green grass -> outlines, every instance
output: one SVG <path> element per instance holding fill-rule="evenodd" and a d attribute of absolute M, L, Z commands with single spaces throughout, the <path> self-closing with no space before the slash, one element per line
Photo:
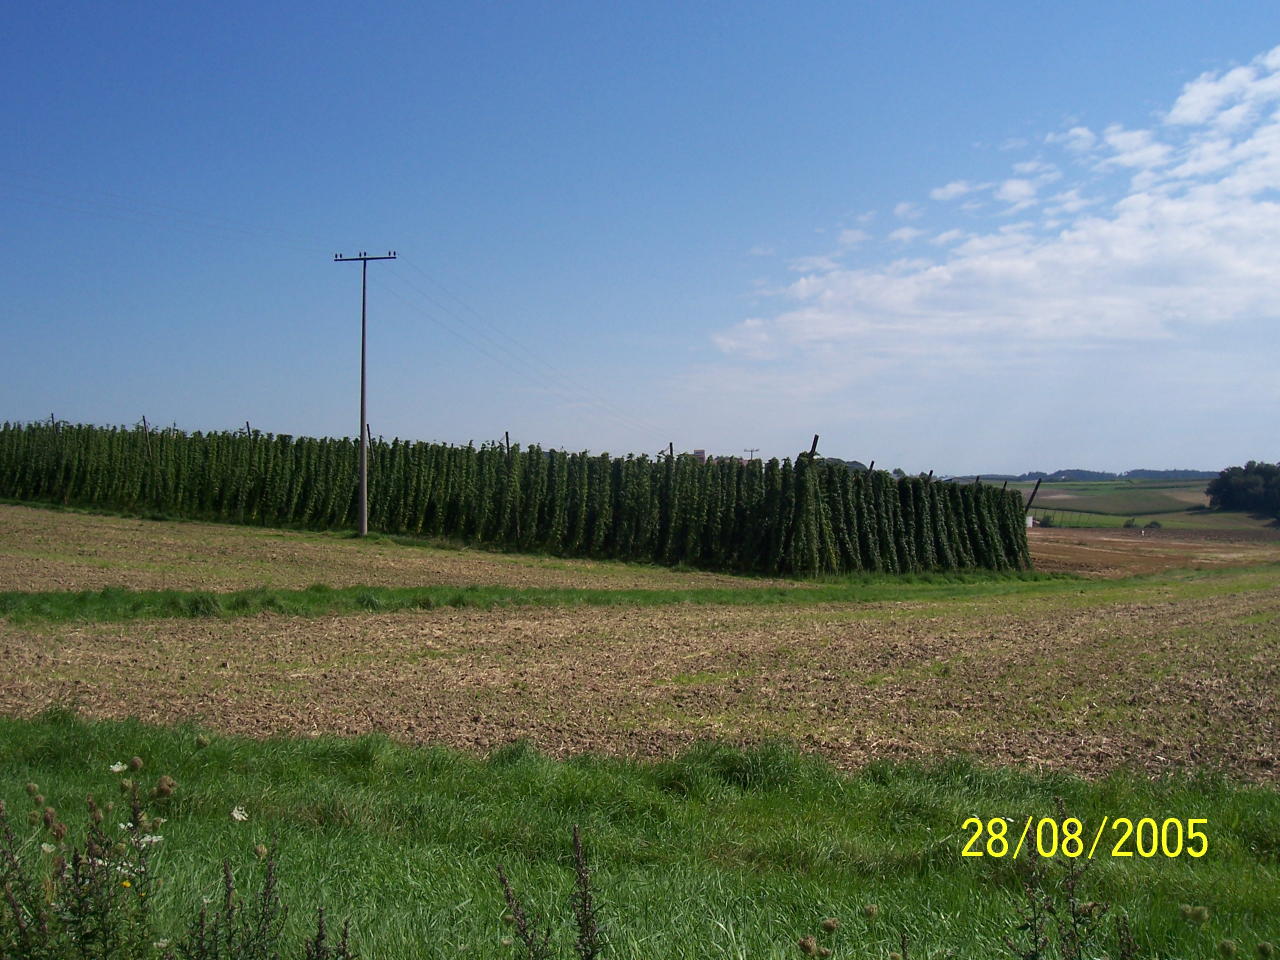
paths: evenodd
<path fill-rule="evenodd" d="M 1173 529 L 1204 530 L 1256 529 L 1270 524 L 1273 518 L 1260 518 L 1248 514 L 1207 509 L 1207 499 L 1203 496 L 1207 481 L 1118 480 L 1114 481 L 1079 481 L 1043 483 L 1032 505 L 1032 512 L 1038 519 L 1048 514 L 1059 527 L 1119 527 L 1132 517 L 1140 527 L 1152 521 Z M 1031 482 L 1010 485 L 1029 498 L 1035 485 Z M 1196 495 L 1197 503 L 1188 502 L 1187 495 Z"/>
<path fill-rule="evenodd" d="M 139 755 L 144 785 L 167 773 L 180 784 L 174 798 L 154 803 L 151 812 L 168 818 L 153 866 L 164 880 L 153 904 L 161 923 L 180 930 L 204 897 L 219 894 L 219 862 L 231 859 L 239 882 L 252 887 L 255 843 L 275 844 L 291 927 L 301 935 L 322 903 L 333 921 L 351 918 L 362 955 L 379 960 L 416 957 L 511 956 L 495 870 L 501 862 L 537 910 L 560 917 L 572 883 L 569 836 L 574 823 L 583 830 L 612 947 L 607 956 L 633 958 L 796 957 L 796 939 L 814 932 L 840 956 L 885 957 L 905 931 L 915 957 L 1006 955 L 1001 938 L 1013 932 L 1020 885 L 1009 859 L 961 858 L 965 818 L 1053 816 L 1056 796 L 1090 828 L 1104 816 L 1208 818 L 1209 854 L 1201 859 L 1097 859 L 1087 871 L 1080 896 L 1109 902 L 1128 915 L 1144 956 L 1211 956 L 1222 939 L 1232 939 L 1248 957 L 1258 941 L 1280 939 L 1280 792 L 1207 778 L 1152 781 L 1122 774 L 1094 784 L 1070 777 L 981 769 L 960 761 L 929 768 L 879 763 L 849 777 L 782 746 L 743 751 L 706 744 L 673 761 L 652 764 L 588 757 L 558 763 L 513 744 L 483 760 L 438 749 L 414 749 L 378 738 L 250 741 L 125 723 L 84 722 L 66 713 L 29 720 L 0 719 L 0 793 L 25 836 L 26 782 L 34 782 L 75 829 L 85 795 L 114 796 L 119 778 L 107 767 Z M 1179 910 L 1183 903 L 1209 908 L 1209 922 L 1193 924 Z M 834 936 L 817 929 L 827 915 L 843 921 Z M 237 805 L 249 813 L 246 823 L 230 818 Z"/>
<path fill-rule="evenodd" d="M 1208 502 L 1202 497 L 1207 481 L 1099 481 L 1095 482 L 1059 482 L 1042 484 L 1033 505 L 1035 511 L 1061 511 L 1118 516 L 1122 518 L 1187 512 L 1194 504 L 1185 498 L 1194 494 L 1202 504 Z M 1035 484 L 1012 484 L 1029 498 Z"/>
<path fill-rule="evenodd" d="M 390 613 L 446 607 L 485 610 L 510 607 L 711 606 L 763 606 L 796 608 L 799 613 L 820 604 L 877 604 L 907 602 L 926 605 L 916 612 L 922 615 L 956 615 L 986 600 L 1092 606 L 1157 599 L 1166 600 L 1274 589 L 1280 564 L 1270 563 L 1210 570 L 1176 570 L 1111 580 L 1086 579 L 1067 574 L 977 572 L 846 578 L 791 587 L 639 589 L 518 588 L 498 586 L 353 587 L 337 588 L 316 584 L 301 590 L 258 588 L 224 593 L 203 591 L 137 591 L 114 587 L 90 591 L 0 592 L 0 616 L 15 624 L 93 623 L 168 618 L 236 618 L 268 613 L 302 617 L 374 612 Z M 895 607 L 889 615 L 897 617 L 913 615 Z"/>
<path fill-rule="evenodd" d="M 1275 519 L 1242 513 L 1212 510 L 1187 510 L 1174 513 L 1132 514 L 1109 514 L 1044 507 L 1037 501 L 1031 512 L 1038 519 L 1051 517 L 1055 526 L 1066 528 L 1121 528 L 1131 519 L 1136 527 L 1143 527 L 1154 520 L 1164 529 L 1211 532 L 1251 531 L 1278 527 Z"/>
<path fill-rule="evenodd" d="M 0 615 L 16 623 L 100 622 L 143 619 L 252 616 L 264 612 L 309 617 L 358 612 L 389 612 L 442 607 L 488 609 L 511 606 L 548 606 L 793 605 L 806 606 L 818 603 L 869 603 L 889 600 L 978 598 L 1081 583 L 1077 578 L 1059 574 L 973 572 L 848 578 L 798 587 L 767 588 L 623 589 L 521 588 L 497 586 L 352 587 L 334 588 L 319 584 L 300 590 L 258 588 L 224 593 L 170 590 L 140 591 L 114 587 L 88 591 L 0 592 Z"/>

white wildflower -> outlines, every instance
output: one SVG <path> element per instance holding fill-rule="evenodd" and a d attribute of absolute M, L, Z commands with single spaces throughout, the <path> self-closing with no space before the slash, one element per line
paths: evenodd
<path fill-rule="evenodd" d="M 241 822 L 246 821 L 250 818 L 242 806 L 236 806 L 231 813 L 231 818 L 236 821 Z"/>
<path fill-rule="evenodd" d="M 164 949 L 169 946 L 170 941 L 167 939 L 162 939 L 153 943 L 153 947 L 156 949 Z"/>
<path fill-rule="evenodd" d="M 138 843 L 143 846 L 156 844 L 163 840 L 163 836 L 148 834 L 142 836 L 138 839 Z"/>
<path fill-rule="evenodd" d="M 116 762 L 111 765 L 109 769 L 114 773 L 120 773 L 127 769 L 127 765 L 122 762 Z"/>
<path fill-rule="evenodd" d="M 56 850 L 55 845 L 47 842 L 41 842 L 41 850 L 46 854 L 53 854 Z"/>

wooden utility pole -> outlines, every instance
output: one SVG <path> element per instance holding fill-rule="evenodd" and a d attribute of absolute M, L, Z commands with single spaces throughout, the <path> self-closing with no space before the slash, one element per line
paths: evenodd
<path fill-rule="evenodd" d="M 755 459 L 755 455 L 759 450 L 761 448 L 744 448 L 743 452 L 747 452 L 749 454 L 748 461 Z"/>
<path fill-rule="evenodd" d="M 362 262 L 360 396 L 359 500 L 358 536 L 365 537 L 368 532 L 367 474 L 368 470 L 367 395 L 366 389 L 367 297 L 367 263 L 371 260 L 396 260 L 396 252 L 390 251 L 384 256 L 370 256 L 362 251 L 359 255 L 350 257 L 334 254 L 334 262 L 348 262 L 357 261 Z"/>

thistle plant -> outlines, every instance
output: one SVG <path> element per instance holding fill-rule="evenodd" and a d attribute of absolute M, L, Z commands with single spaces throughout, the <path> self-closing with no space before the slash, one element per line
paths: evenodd
<path fill-rule="evenodd" d="M 579 828 L 576 824 L 572 831 L 574 890 L 569 904 L 575 926 L 574 956 L 581 960 L 597 960 L 602 956 L 605 945 L 594 896 L 591 886 L 591 872 L 586 857 Z M 555 956 L 550 926 L 537 918 L 515 892 L 503 866 L 498 864 L 497 873 L 508 912 L 506 916 L 517 934 L 509 942 L 525 960 L 550 960 Z"/>
<path fill-rule="evenodd" d="M 162 810 L 179 788 L 173 777 L 161 776 L 147 792 L 137 778 L 144 765 L 139 757 L 110 767 L 114 774 L 132 774 L 119 780 L 122 802 L 101 803 L 90 796 L 86 801 L 86 825 L 82 833 L 74 833 L 34 782 L 26 786 L 31 805 L 27 819 L 35 834 L 21 839 L 8 809 L 0 801 L 0 958 L 28 960 L 278 960 L 299 955 L 303 960 L 357 960 L 346 924 L 337 943 L 330 941 L 323 911 L 318 913 L 315 933 L 301 945 L 301 953 L 287 951 L 284 936 L 285 909 L 280 899 L 274 854 L 261 847 L 262 878 L 255 894 L 243 898 L 235 886 L 231 864 L 224 861 L 221 901 L 213 911 L 204 903 L 182 937 L 160 936 L 149 907 L 158 884 L 150 852 L 165 839 L 159 831 L 166 821 L 144 808 L 143 795 Z"/>

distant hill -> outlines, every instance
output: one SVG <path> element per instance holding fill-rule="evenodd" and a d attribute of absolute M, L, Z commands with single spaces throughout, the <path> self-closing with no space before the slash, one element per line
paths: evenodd
<path fill-rule="evenodd" d="M 1136 469 L 1118 473 L 1080 469 L 1062 469 L 1051 473 L 1033 471 L 1016 476 L 991 474 L 982 476 L 988 480 L 1009 480 L 1017 482 L 1033 482 L 1037 480 L 1048 482 L 1078 482 L 1111 481 L 1124 479 L 1137 480 L 1165 480 L 1169 481 L 1210 480 L 1219 475 L 1217 471 L 1209 471 L 1185 469 L 1170 469 L 1164 470 Z"/>
<path fill-rule="evenodd" d="M 1204 480 L 1208 481 L 1219 476 L 1219 472 L 1187 469 L 1135 469 L 1117 473 L 1076 468 L 1058 470 L 1051 473 L 1040 471 L 1032 471 L 1018 475 L 997 473 L 985 473 L 978 475 L 986 482 L 1005 482 L 1025 483 L 1040 480 L 1047 482 L 1082 482 L 1128 480 L 1178 481 Z M 823 460 L 829 463 L 842 464 L 852 471 L 861 471 L 867 469 L 867 464 L 857 460 L 845 460 L 836 457 L 824 456 Z M 974 480 L 976 475 L 950 475 L 940 474 L 939 478 L 957 481 Z"/>

